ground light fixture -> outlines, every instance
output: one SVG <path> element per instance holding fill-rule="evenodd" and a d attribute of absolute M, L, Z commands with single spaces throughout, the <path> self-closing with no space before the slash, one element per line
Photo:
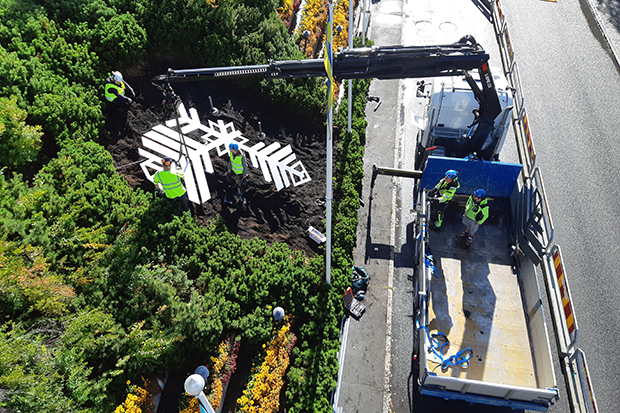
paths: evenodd
<path fill-rule="evenodd" d="M 185 391 L 190 395 L 195 397 L 198 399 L 201 413 L 215 413 L 212 407 L 206 397 L 203 391 L 205 384 L 205 377 L 202 376 L 206 373 L 206 377 L 208 377 L 208 369 L 204 366 L 200 366 L 196 371 L 201 369 L 200 374 L 193 374 L 189 376 L 186 380 L 184 384 Z M 204 369 L 200 368 L 204 367 Z"/>
<path fill-rule="evenodd" d="M 280 307 L 276 307 L 273 311 L 273 316 L 276 321 L 280 321 L 284 318 L 285 314 L 285 313 L 284 309 Z"/>

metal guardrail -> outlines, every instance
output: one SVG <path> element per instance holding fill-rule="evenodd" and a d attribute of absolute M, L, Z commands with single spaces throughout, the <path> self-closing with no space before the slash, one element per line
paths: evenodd
<path fill-rule="evenodd" d="M 573 374 L 579 378 L 578 383 L 575 384 L 581 384 L 582 394 L 588 396 L 580 400 L 581 405 L 585 406 L 585 411 L 589 413 L 598 413 L 598 409 L 595 396 L 591 384 L 589 371 L 584 353 L 581 349 L 577 348 L 575 352 L 569 357 L 569 360 L 575 359 L 575 364 L 581 367 Z"/>
<path fill-rule="evenodd" d="M 332 391 L 331 398 L 332 413 L 343 413 L 343 408 L 339 406 L 339 400 L 343 370 L 344 361 L 346 357 L 346 350 L 347 344 L 350 318 L 345 316 L 341 321 L 340 326 L 340 335 L 339 339 L 341 344 L 340 349 L 338 353 L 338 361 L 339 369 L 337 379 L 337 384 L 336 388 Z"/>
<path fill-rule="evenodd" d="M 516 213 L 523 218 L 517 231 L 519 240 L 526 254 L 535 263 L 540 263 L 544 274 L 554 322 L 556 340 L 560 349 L 565 380 L 569 394 L 572 413 L 597 413 L 598 409 L 584 352 L 577 347 L 578 331 L 577 322 L 572 304 L 568 280 L 559 246 L 553 245 L 554 229 L 540 170 L 536 165 L 536 154 L 533 142 L 531 128 L 524 102 L 524 97 L 514 50 L 511 43 L 506 18 L 501 6 L 500 0 L 483 0 L 491 12 L 497 41 L 499 46 L 504 72 L 514 92 L 513 128 L 515 133 L 520 160 L 524 167 L 522 173 L 526 205 Z"/>
<path fill-rule="evenodd" d="M 519 209 L 516 222 L 518 226 L 517 231 L 517 246 L 535 265 L 539 265 L 544 259 L 552 244 L 555 232 L 546 198 L 544 194 L 544 187 L 541 174 L 539 168 L 535 168 L 529 186 L 525 186 L 522 190 L 522 200 L 517 204 Z"/>
<path fill-rule="evenodd" d="M 554 311 L 555 323 L 558 333 L 560 350 L 563 355 L 571 354 L 575 352 L 579 329 L 573 309 L 568 281 L 564 269 L 564 265 L 559 246 L 555 245 L 546 260 L 547 270 L 547 282 L 550 287 L 548 289 L 551 294 L 555 294 L 555 300 L 551 301 L 557 306 Z"/>

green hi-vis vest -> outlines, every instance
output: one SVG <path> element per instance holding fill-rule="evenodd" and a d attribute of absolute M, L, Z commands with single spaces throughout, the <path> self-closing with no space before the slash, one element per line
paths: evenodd
<path fill-rule="evenodd" d="M 182 174 L 177 175 L 169 171 L 160 171 L 155 174 L 154 183 L 156 184 L 160 183 L 165 191 L 167 198 L 176 198 L 182 196 L 186 192 L 181 182 Z"/>
<path fill-rule="evenodd" d="M 473 195 L 469 197 L 466 206 L 466 216 L 471 219 L 481 224 L 487 219 L 489 214 L 488 210 L 487 199 L 483 199 L 478 205 L 473 200 Z"/>
<path fill-rule="evenodd" d="M 110 89 L 115 89 L 118 91 L 119 95 L 124 96 L 125 86 L 124 82 L 121 82 L 121 83 L 120 87 L 113 83 L 107 83 L 105 86 L 105 96 L 107 100 L 111 102 L 115 100 L 118 96 L 115 95 L 110 92 Z"/>
<path fill-rule="evenodd" d="M 231 166 L 232 171 L 236 174 L 242 174 L 243 172 L 243 167 L 242 158 L 241 154 L 235 157 L 231 150 L 229 151 Z"/>
<path fill-rule="evenodd" d="M 449 185 L 444 177 L 442 178 L 435 188 L 438 190 L 441 198 L 439 202 L 444 203 L 450 201 L 453 197 L 456 191 L 460 187 L 460 183 L 458 182 L 458 178 L 453 179 L 453 180 Z"/>

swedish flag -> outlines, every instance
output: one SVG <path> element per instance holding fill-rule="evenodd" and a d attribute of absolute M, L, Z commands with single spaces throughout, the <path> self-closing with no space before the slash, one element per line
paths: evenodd
<path fill-rule="evenodd" d="M 333 34 L 332 30 L 333 22 L 333 5 L 331 0 L 329 4 L 329 9 L 327 25 L 327 30 L 325 44 L 324 62 L 325 68 L 327 75 L 328 111 L 333 108 L 333 91 L 334 87 L 333 68 Z"/>

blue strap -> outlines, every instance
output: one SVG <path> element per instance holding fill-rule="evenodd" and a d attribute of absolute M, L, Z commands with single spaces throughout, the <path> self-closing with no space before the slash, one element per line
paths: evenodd
<path fill-rule="evenodd" d="M 431 254 L 427 254 L 425 257 L 425 263 L 426 267 L 430 268 L 433 272 L 435 274 L 436 278 L 439 278 L 439 276 L 433 263 L 433 258 Z"/>
<path fill-rule="evenodd" d="M 420 232 L 416 238 L 418 241 L 423 235 L 423 234 L 427 232 L 426 227 L 427 227 L 427 223 L 425 222 L 423 226 L 424 227 L 421 232 Z"/>
<path fill-rule="evenodd" d="M 442 369 L 446 369 L 453 366 L 458 365 L 464 367 L 469 367 L 469 361 L 474 351 L 470 348 L 465 348 L 457 353 L 456 355 L 451 356 L 447 359 L 443 360 L 441 364 Z M 466 353 L 466 355 L 462 355 Z"/>
<path fill-rule="evenodd" d="M 469 367 L 469 360 L 473 354 L 473 350 L 468 347 L 460 351 L 455 355 L 451 356 L 446 359 L 443 355 L 443 350 L 445 346 L 449 345 L 449 341 L 446 335 L 440 332 L 431 335 L 427 327 L 419 325 L 419 321 L 416 317 L 416 326 L 417 328 L 425 331 L 429 344 L 428 350 L 437 356 L 441 360 L 440 364 L 443 371 L 444 370 L 453 366 Z M 442 337 L 445 343 L 440 344 L 438 338 Z"/>

